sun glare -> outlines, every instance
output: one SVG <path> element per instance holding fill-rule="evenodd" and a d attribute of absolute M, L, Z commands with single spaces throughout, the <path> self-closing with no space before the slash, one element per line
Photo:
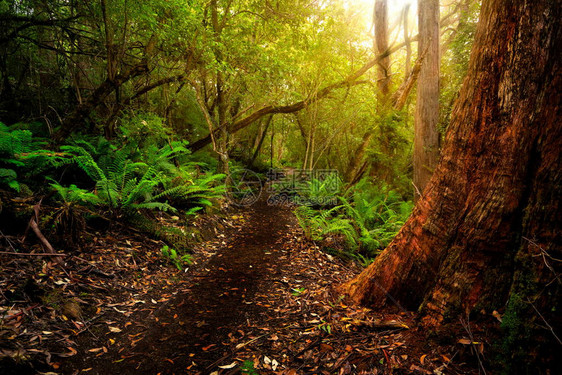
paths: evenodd
<path fill-rule="evenodd" d="M 417 23 L 417 0 L 388 0 L 388 22 L 392 39 L 397 40 L 402 40 L 402 35 L 403 13 L 405 8 L 409 5 L 408 17 L 410 34 L 413 33 Z M 373 33 L 373 11 L 375 0 L 344 0 L 346 6 L 355 8 L 364 14 L 364 20 L 366 29 Z"/>

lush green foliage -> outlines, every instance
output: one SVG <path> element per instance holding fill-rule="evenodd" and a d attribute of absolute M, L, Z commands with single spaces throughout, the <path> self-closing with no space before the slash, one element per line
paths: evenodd
<path fill-rule="evenodd" d="M 343 181 L 336 171 L 330 170 L 323 174 L 323 176 L 309 176 L 315 171 L 303 171 L 301 176 L 298 171 L 294 176 L 285 176 L 279 181 L 273 182 L 272 189 L 276 195 L 284 196 L 286 198 L 291 198 L 293 203 L 301 205 L 312 206 L 334 206 L 337 202 L 337 196 L 341 194 L 344 185 Z"/>
<path fill-rule="evenodd" d="M 0 125 L 0 187 L 22 195 L 55 193 L 60 205 L 103 212 L 110 219 L 123 218 L 148 231 L 180 238 L 177 229 L 164 230 L 154 225 L 156 215 L 165 211 L 189 218 L 217 202 L 224 192 L 225 165 L 258 166 L 262 171 L 269 166 L 338 170 L 343 181 L 355 183 L 363 177 L 386 187 L 382 194 L 362 183 L 345 193 L 328 189 L 335 181 L 302 182 L 297 196 L 316 206 L 298 210 L 302 223 L 308 223 L 312 237 L 340 236 L 353 252 L 370 257 L 386 245 L 405 215 L 400 200 L 412 197 L 411 176 L 413 107 L 409 99 L 403 107 L 395 109 L 377 91 L 377 65 L 325 94 L 323 88 L 334 86 L 373 59 L 372 38 L 368 23 L 372 11 L 353 2 L 304 0 L 254 1 L 155 0 L 150 2 L 100 1 L 90 3 L 55 0 L 0 2 L 0 16 L 4 22 L 0 34 L 0 120 L 11 126 Z M 442 84 L 443 129 L 448 121 L 451 105 L 465 72 L 479 8 L 477 2 L 443 4 L 444 15 L 454 10 L 443 33 L 444 52 L 442 72 L 448 73 Z M 415 42 L 411 44 L 412 61 L 407 63 L 405 48 L 392 53 L 391 94 L 405 81 L 417 55 Z M 305 101 L 300 109 L 255 118 L 248 126 L 229 133 L 223 130 L 244 118 L 251 117 L 264 108 L 285 106 Z M 220 126 L 211 146 L 192 155 L 188 147 Z M 402 30 L 391 30 L 389 44 L 401 42 Z M 390 24 L 403 25 L 396 12 L 390 12 Z M 328 210 L 312 211 L 323 204 Z"/>
<path fill-rule="evenodd" d="M 18 181 L 18 172 L 22 173 L 29 166 L 20 159 L 28 153 L 38 149 L 45 144 L 38 140 L 33 138 L 32 133 L 28 130 L 18 129 L 18 125 L 11 128 L 0 122 L 0 186 L 7 186 L 19 192 L 21 189 L 21 185 Z"/>
<path fill-rule="evenodd" d="M 363 179 L 361 182 L 347 191 L 345 195 L 338 197 L 340 204 L 332 208 L 324 210 L 318 210 L 305 206 L 299 207 L 296 211 L 299 222 L 308 237 L 316 241 L 323 241 L 328 249 L 366 261 L 372 258 L 388 245 L 410 214 L 412 207 L 412 203 L 404 200 L 396 191 L 375 185 Z"/>
<path fill-rule="evenodd" d="M 53 199 L 58 202 L 58 209 L 44 221 L 52 227 L 55 235 L 72 237 L 74 243 L 79 243 L 79 232 L 84 229 L 84 218 L 100 213 L 110 219 L 122 218 L 141 229 L 154 234 L 181 248 L 185 242 L 185 235 L 178 228 L 168 227 L 157 222 L 153 213 L 169 211 L 175 213 L 181 210 L 187 217 L 220 201 L 224 192 L 223 175 L 206 172 L 207 167 L 203 163 L 191 161 L 185 142 L 159 140 L 153 139 L 153 143 L 145 143 L 142 147 L 125 139 L 118 139 L 119 148 L 113 143 L 99 137 L 74 139 L 70 144 L 63 145 L 55 149 L 48 149 L 42 138 L 35 138 L 30 130 L 12 129 L 0 124 L 0 183 L 19 191 L 23 185 L 32 193 L 53 195 Z M 18 182 L 20 175 L 24 178 L 29 187 Z M 158 143 L 165 144 L 159 148 Z M 51 181 L 47 186 L 45 180 Z"/>
<path fill-rule="evenodd" d="M 458 95 L 462 83 L 468 69 L 468 64 L 476 30 L 480 8 L 480 2 L 467 2 L 460 12 L 458 26 L 454 33 L 449 36 L 450 40 L 450 47 L 446 49 L 443 57 L 442 72 L 442 87 L 440 95 L 440 103 L 441 107 L 440 116 L 440 129 L 443 133 L 449 124 L 454 102 Z"/>

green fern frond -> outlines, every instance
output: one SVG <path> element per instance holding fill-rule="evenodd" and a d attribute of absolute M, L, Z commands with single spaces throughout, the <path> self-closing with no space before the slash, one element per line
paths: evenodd
<path fill-rule="evenodd" d="M 167 203 L 161 202 L 145 202 L 141 203 L 134 203 L 130 205 L 131 208 L 136 209 L 140 209 L 157 210 L 166 212 L 167 211 L 173 212 L 177 212 L 177 209 Z"/>
<path fill-rule="evenodd" d="M 80 146 L 61 146 L 61 150 L 71 155 L 72 157 L 71 161 L 75 163 L 94 181 L 98 181 L 107 179 L 106 175 L 98 165 L 90 153 Z"/>
<path fill-rule="evenodd" d="M 70 203 L 74 203 L 90 205 L 96 205 L 101 202 L 99 197 L 93 193 L 87 190 L 79 188 L 73 184 L 67 187 L 61 185 L 55 182 L 49 185 L 57 191 L 59 197 L 65 202 Z"/>
<path fill-rule="evenodd" d="M 4 184 L 8 186 L 14 190 L 18 192 L 20 191 L 20 185 L 18 181 L 17 180 L 17 172 L 11 169 L 0 168 L 0 185 Z"/>

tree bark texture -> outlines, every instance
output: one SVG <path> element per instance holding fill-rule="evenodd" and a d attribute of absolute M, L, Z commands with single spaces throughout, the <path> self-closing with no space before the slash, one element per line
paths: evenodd
<path fill-rule="evenodd" d="M 373 306 L 397 303 L 408 309 L 420 309 L 425 324 L 435 327 L 471 312 L 509 310 L 518 304 L 528 315 L 530 324 L 550 326 L 560 335 L 561 282 L 562 254 L 562 127 L 561 123 L 562 51 L 562 3 L 555 1 L 492 0 L 484 2 L 467 75 L 453 111 L 441 158 L 433 176 L 412 214 L 391 244 L 364 272 L 343 287 L 355 301 Z M 553 337 L 547 329 L 543 335 Z"/>
<path fill-rule="evenodd" d="M 414 129 L 413 184 L 422 193 L 430 178 L 438 161 L 439 153 L 439 133 L 437 127 L 439 120 L 439 77 L 440 57 L 439 40 L 440 34 L 439 25 L 440 21 L 439 0 L 420 0 L 418 10 L 419 39 L 418 50 L 419 60 L 423 58 L 417 86 L 417 97 Z"/>
<path fill-rule="evenodd" d="M 374 6 L 374 13 L 373 17 L 375 34 L 374 45 L 376 54 L 384 54 L 389 49 L 388 34 L 388 9 L 387 0 L 376 0 Z M 378 77 L 377 86 L 379 90 L 379 97 L 383 100 L 387 98 L 390 91 L 391 78 L 390 63 L 390 55 L 387 55 L 378 62 Z"/>

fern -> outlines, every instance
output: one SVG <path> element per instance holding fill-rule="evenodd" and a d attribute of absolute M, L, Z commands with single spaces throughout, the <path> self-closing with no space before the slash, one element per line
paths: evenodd
<path fill-rule="evenodd" d="M 97 163 L 90 152 L 95 150 L 94 146 L 84 141 L 80 145 L 64 146 L 60 148 L 68 155 L 72 155 L 73 162 L 81 169 L 96 183 L 96 193 L 102 202 L 112 208 L 133 214 L 140 209 L 171 211 L 176 212 L 175 205 L 196 206 L 207 206 L 212 205 L 211 200 L 220 197 L 225 190 L 219 182 L 223 179 L 225 175 L 198 175 L 195 168 L 188 164 L 185 168 L 177 168 L 170 159 L 189 153 L 183 144 L 170 145 L 160 148 L 150 147 L 150 155 L 148 162 L 135 162 L 131 160 L 130 155 L 126 149 L 116 150 L 111 150 L 109 154 L 100 156 Z"/>
<path fill-rule="evenodd" d="M 18 192 L 20 191 L 20 185 L 18 181 L 17 180 L 17 173 L 12 169 L 10 169 L 0 168 L 0 185 L 6 185 L 11 188 Z"/>
<path fill-rule="evenodd" d="M 19 192 L 21 185 L 17 180 L 18 177 L 26 179 L 35 176 L 42 175 L 45 169 L 53 167 L 52 161 L 59 157 L 50 158 L 45 155 L 53 155 L 51 151 L 41 149 L 47 145 L 45 141 L 39 138 L 34 138 L 32 134 L 29 130 L 13 129 L 0 122 L 0 183 L 6 185 Z M 38 154 L 42 154 L 39 158 Z"/>
<path fill-rule="evenodd" d="M 67 153 L 71 158 L 71 162 L 76 163 L 80 169 L 81 169 L 94 181 L 98 181 L 107 179 L 105 174 L 98 165 L 90 153 L 84 148 L 80 146 L 74 146 L 68 145 L 66 146 L 61 146 L 61 150 Z"/>
<path fill-rule="evenodd" d="M 31 132 L 27 130 L 10 130 L 10 128 L 2 123 L 0 123 L 0 157 L 12 156 L 33 151 L 36 146 L 37 148 L 37 143 L 33 141 Z"/>
<path fill-rule="evenodd" d="M 345 196 L 338 196 L 340 204 L 328 210 L 316 210 L 309 207 L 300 207 L 296 212 L 299 223 L 308 237 L 314 240 L 325 240 L 330 236 L 336 235 L 343 240 L 348 254 L 361 259 L 364 264 L 368 258 L 375 256 L 390 243 L 400 228 L 404 223 L 412 208 L 412 203 L 403 201 L 398 193 L 385 187 L 378 187 L 369 182 L 362 181 Z"/>
<path fill-rule="evenodd" d="M 58 196 L 63 202 L 68 203 L 74 203 L 86 205 L 96 205 L 100 203 L 99 197 L 93 193 L 87 190 L 79 188 L 75 185 L 71 185 L 67 187 L 61 185 L 56 182 L 49 184 L 56 191 Z"/>

